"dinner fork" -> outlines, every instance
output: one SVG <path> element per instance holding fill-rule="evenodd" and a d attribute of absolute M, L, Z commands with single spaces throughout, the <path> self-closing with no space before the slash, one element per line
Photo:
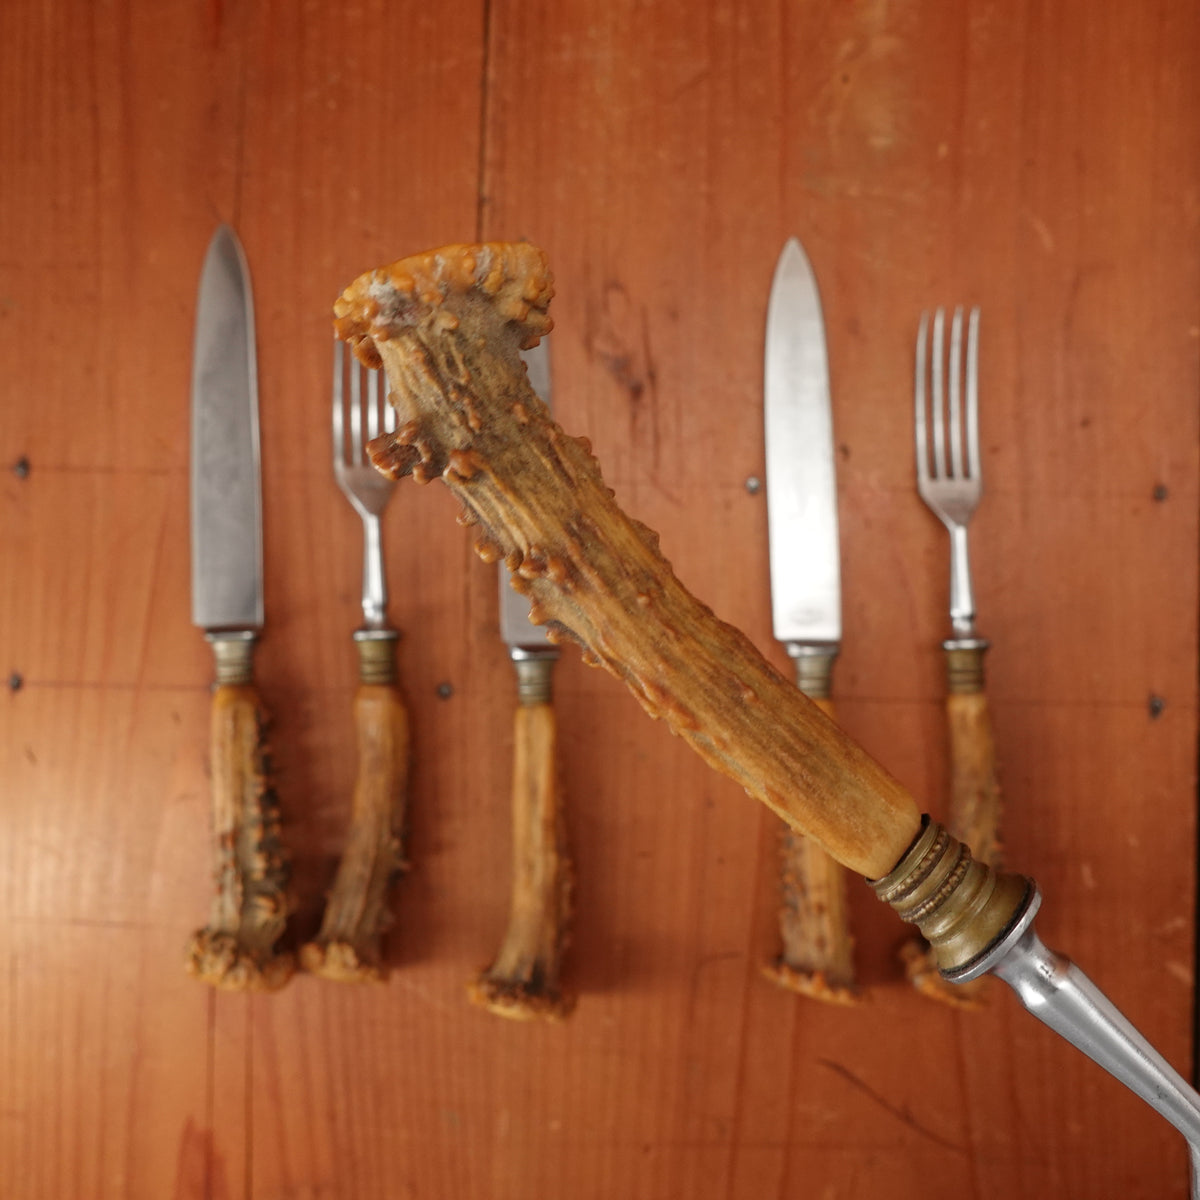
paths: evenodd
<path fill-rule="evenodd" d="M 409 745 L 408 718 L 398 683 L 395 649 L 399 634 L 387 618 L 387 591 L 381 540 L 381 517 L 396 485 L 373 468 L 365 452 L 368 442 L 395 429 L 395 412 L 387 402 L 383 372 L 362 367 L 335 339 L 332 391 L 333 472 L 338 485 L 363 521 L 362 625 L 353 633 L 359 661 L 359 682 L 353 703 L 358 745 L 358 767 L 349 835 L 328 900 L 319 936 L 302 949 L 301 964 L 325 977 L 349 982 L 385 978 L 381 936 L 392 920 L 386 901 L 389 887 L 405 866 L 402 853 Z"/>
<path fill-rule="evenodd" d="M 962 307 L 954 309 L 947 346 L 944 310 L 921 314 L 917 338 L 914 389 L 916 470 L 919 495 L 944 524 L 950 535 L 950 616 L 952 636 L 943 642 L 947 672 L 947 710 L 951 766 L 950 831 L 988 865 L 998 865 L 1001 797 L 996 775 L 993 727 L 985 695 L 983 657 L 990 643 L 977 635 L 975 604 L 968 549 L 967 527 L 982 495 L 978 389 L 979 310 L 973 307 L 965 320 Z M 972 990 L 945 984 L 922 946 L 909 945 L 903 952 L 911 980 L 919 989 L 954 1004 L 974 1006 L 979 997 Z"/>

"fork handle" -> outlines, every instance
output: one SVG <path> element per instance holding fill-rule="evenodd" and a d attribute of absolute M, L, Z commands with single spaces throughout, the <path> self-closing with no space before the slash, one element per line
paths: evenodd
<path fill-rule="evenodd" d="M 988 865 L 998 865 L 1001 855 L 1000 826 L 1002 810 L 1002 799 L 997 775 L 993 724 L 985 692 L 983 658 L 989 644 L 984 639 L 949 639 L 942 644 L 946 659 L 948 692 L 946 701 L 951 769 L 950 832 L 971 847 L 974 857 Z"/>
<path fill-rule="evenodd" d="M 381 937 L 393 920 L 388 904 L 388 889 L 404 868 L 402 842 L 406 803 L 410 737 L 408 715 L 397 681 L 395 650 L 398 633 L 388 630 L 356 633 L 360 680 L 352 706 L 357 733 L 358 763 L 350 829 L 317 938 L 302 949 L 301 959 L 307 969 L 326 978 L 343 982 L 379 980 L 386 976 Z"/>
<path fill-rule="evenodd" d="M 952 638 L 943 643 L 947 674 L 947 715 L 951 777 L 948 828 L 952 836 L 970 848 L 978 862 L 992 867 L 999 866 L 1001 855 L 1000 833 L 1001 795 L 997 777 L 992 722 L 984 688 L 984 656 L 989 644 L 981 638 Z M 949 982 L 939 973 L 936 957 L 923 938 L 915 938 L 902 946 L 899 954 L 909 980 L 924 996 L 959 1009 L 975 1009 L 985 1001 L 989 981 L 986 975 L 963 982 Z"/>
<path fill-rule="evenodd" d="M 781 900 L 779 915 L 781 951 L 777 960 L 763 968 L 767 978 L 787 989 L 828 1003 L 849 1004 L 859 1000 L 853 957 L 854 945 L 849 926 L 845 869 L 828 855 L 820 845 L 784 824 L 780 836 L 780 878 Z M 797 685 L 829 719 L 836 721 L 836 710 L 831 695 L 832 669 L 837 647 L 792 645 L 788 647 L 795 663 Z"/>

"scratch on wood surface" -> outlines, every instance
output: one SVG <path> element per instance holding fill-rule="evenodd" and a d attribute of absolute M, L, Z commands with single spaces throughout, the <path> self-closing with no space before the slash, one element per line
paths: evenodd
<path fill-rule="evenodd" d="M 828 1059 L 817 1059 L 818 1063 L 841 1077 L 906 1126 L 921 1136 L 957 1154 L 966 1154 L 964 1148 L 930 1129 L 915 1118 L 908 1110 L 906 1106 L 894 1104 L 876 1091 L 872 1087 L 842 1064 Z"/>
<path fill-rule="evenodd" d="M 1043 250 L 1047 253 L 1053 253 L 1055 249 L 1055 240 L 1049 227 L 1043 219 L 1027 208 L 1022 208 L 1022 216 L 1037 236 Z"/>

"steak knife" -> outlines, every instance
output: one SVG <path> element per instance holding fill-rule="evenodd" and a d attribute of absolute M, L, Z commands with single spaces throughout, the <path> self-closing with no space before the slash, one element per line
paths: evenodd
<path fill-rule="evenodd" d="M 210 739 L 215 891 L 208 925 L 193 936 L 187 950 L 187 971 L 208 984 L 237 991 L 280 987 L 292 974 L 292 958 L 274 948 L 286 922 L 287 866 L 280 837 L 278 803 L 269 775 L 265 737 L 266 715 L 254 682 L 253 651 L 264 623 L 260 459 L 255 332 L 250 279 L 243 251 L 233 230 L 223 224 L 213 235 L 204 261 L 198 293 L 192 377 L 191 482 L 192 619 L 212 646 L 215 663 Z"/>
<path fill-rule="evenodd" d="M 788 239 L 777 262 L 769 299 L 766 332 L 764 393 L 768 522 L 773 631 L 794 661 L 797 685 L 831 719 L 836 718 L 831 692 L 833 662 L 839 650 L 842 632 L 838 516 L 829 377 L 821 302 L 812 267 L 798 239 Z M 826 1002 L 847 1003 L 856 999 L 856 983 L 843 868 L 814 843 L 784 825 L 781 836 L 781 954 L 765 973 L 783 986 Z"/>
<path fill-rule="evenodd" d="M 570 912 L 572 869 L 566 845 L 556 751 L 557 728 L 552 695 L 553 671 L 560 651 L 548 638 L 546 627 L 531 623 L 529 598 L 515 589 L 509 569 L 501 562 L 499 569 L 499 607 L 501 635 L 508 648 L 517 678 L 517 707 L 514 714 L 514 748 L 512 790 L 512 835 L 513 869 L 509 924 L 498 955 L 468 990 L 474 1002 L 500 1015 L 519 1018 L 564 1016 L 572 1001 L 562 993 L 559 977 Z M 537 396 L 549 407 L 551 396 L 549 351 L 544 339 L 536 347 L 522 352 L 530 384 Z"/>

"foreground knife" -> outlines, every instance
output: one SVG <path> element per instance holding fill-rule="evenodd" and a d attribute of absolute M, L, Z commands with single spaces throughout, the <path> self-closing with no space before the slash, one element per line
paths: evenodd
<path fill-rule="evenodd" d="M 211 777 L 216 890 L 208 925 L 193 936 L 187 951 L 188 972 L 214 986 L 240 990 L 274 989 L 285 983 L 293 971 L 292 957 L 274 949 L 285 926 L 287 867 L 280 839 L 278 805 L 269 776 L 264 734 L 266 716 L 253 681 L 253 650 L 263 624 L 262 545 L 256 355 L 252 300 L 245 258 L 233 230 L 221 225 L 210 242 L 201 277 L 197 307 L 192 384 L 191 481 L 192 615 L 213 648 L 216 676 L 211 713 Z"/>
<path fill-rule="evenodd" d="M 509 926 L 497 957 L 468 990 L 473 1001 L 497 1014 L 517 1018 L 564 1016 L 573 1005 L 562 993 L 559 976 L 570 914 L 572 868 L 567 851 L 556 759 L 556 723 L 552 700 L 553 669 L 560 652 L 548 639 L 546 628 L 530 622 L 528 597 L 514 589 L 509 569 L 502 563 L 499 568 L 500 628 L 516 672 L 518 705 L 514 715 L 514 749 L 512 793 L 513 872 Z M 545 342 L 522 353 L 532 390 L 549 408 L 551 395 L 549 354 Z"/>
<path fill-rule="evenodd" d="M 821 304 L 812 268 L 797 238 L 788 239 L 777 262 L 768 305 L 765 358 L 765 398 L 766 467 L 773 630 L 795 662 L 797 686 L 832 720 L 835 716 L 831 692 L 832 667 L 841 641 L 841 607 L 837 501 L 828 366 Z M 785 824 L 781 833 L 782 903 L 780 918 L 782 953 L 765 972 L 783 986 L 826 1002 L 851 1003 L 856 997 L 852 938 L 848 926 L 845 871 L 818 845 Z"/>

